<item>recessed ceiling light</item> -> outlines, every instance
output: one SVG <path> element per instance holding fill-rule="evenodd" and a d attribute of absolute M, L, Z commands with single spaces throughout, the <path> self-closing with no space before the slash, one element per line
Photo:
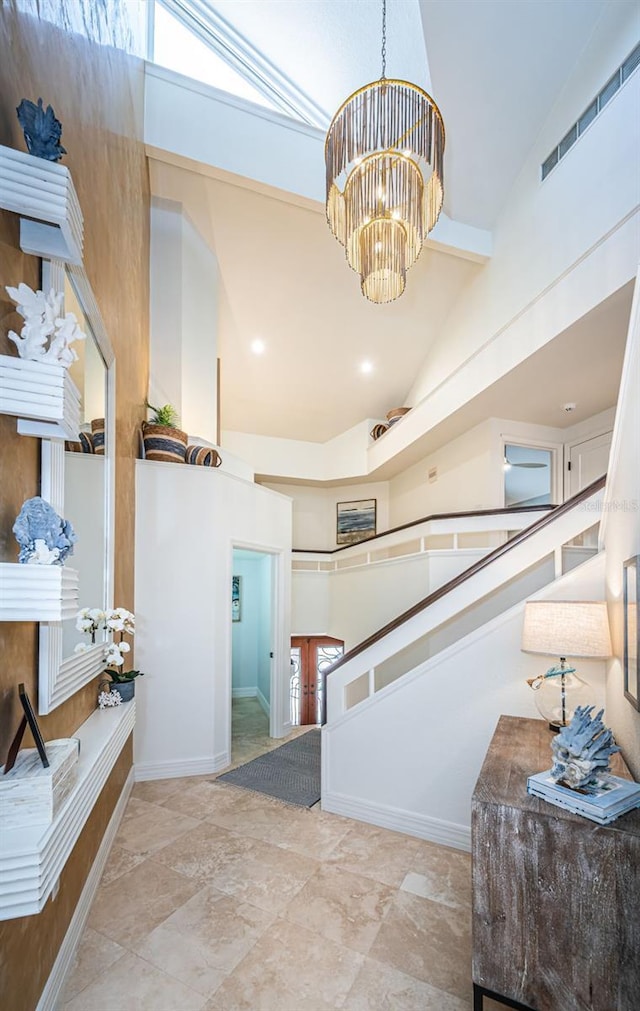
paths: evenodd
<path fill-rule="evenodd" d="M 250 346 L 253 353 L 257 355 L 262 355 L 266 349 L 266 345 L 263 339 L 258 338 L 253 340 Z"/>
<path fill-rule="evenodd" d="M 365 374 L 369 374 L 373 372 L 373 365 L 370 361 L 366 360 L 360 364 L 360 369 L 361 373 Z"/>

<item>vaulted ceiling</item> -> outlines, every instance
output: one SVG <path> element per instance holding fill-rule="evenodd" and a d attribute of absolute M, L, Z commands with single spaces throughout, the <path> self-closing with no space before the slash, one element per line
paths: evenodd
<path fill-rule="evenodd" d="M 204 166 L 175 167 L 171 193 L 162 188 L 159 172 L 151 177 L 157 195 L 175 197 L 177 175 L 185 194 L 197 188 L 203 217 L 195 222 L 213 247 L 219 262 L 222 300 L 219 335 L 222 361 L 222 422 L 225 429 L 324 442 L 365 418 L 382 418 L 388 409 L 402 405 L 433 340 L 442 334 L 449 311 L 482 266 L 429 248 L 409 273 L 406 294 L 396 302 L 378 307 L 362 299 L 357 275 L 348 269 L 343 252 L 327 230 L 323 207 L 290 199 L 286 192 L 253 191 L 250 180 L 219 179 Z M 442 111 L 447 129 L 445 212 L 457 222 L 491 230 L 535 138 L 610 0 L 387 0 L 387 75 L 412 80 L 432 93 Z M 168 8 L 192 7 L 205 20 L 208 11 L 268 67 L 326 123 L 347 95 L 380 75 L 381 4 L 375 0 L 162 0 Z M 265 352 L 258 356 L 250 348 L 257 338 L 264 342 Z M 617 363 L 612 363 L 608 386 L 615 389 Z M 365 375 L 360 368 L 366 360 L 373 368 Z M 569 388 L 564 399 L 576 399 Z"/>

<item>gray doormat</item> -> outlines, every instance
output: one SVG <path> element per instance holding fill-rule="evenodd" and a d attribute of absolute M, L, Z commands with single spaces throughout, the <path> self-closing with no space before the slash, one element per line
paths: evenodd
<path fill-rule="evenodd" d="M 265 794 L 295 805 L 309 807 L 318 802 L 321 795 L 321 764 L 320 760 L 321 730 L 313 729 L 276 749 L 218 777 L 216 782 L 223 782 Z"/>

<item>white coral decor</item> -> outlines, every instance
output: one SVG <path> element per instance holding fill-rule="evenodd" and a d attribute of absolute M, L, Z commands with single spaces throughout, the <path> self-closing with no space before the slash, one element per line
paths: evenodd
<path fill-rule="evenodd" d="M 122 703 L 122 698 L 119 692 L 115 689 L 109 692 L 101 692 L 98 697 L 98 704 L 100 709 L 118 706 Z"/>
<path fill-rule="evenodd" d="M 29 286 L 21 282 L 17 288 L 6 286 L 6 291 L 17 306 L 17 311 L 23 316 L 25 323 L 19 335 L 10 330 L 8 336 L 16 345 L 20 358 L 60 365 L 67 368 L 79 357 L 70 345 L 76 340 L 84 340 L 86 336 L 79 328 L 77 319 L 73 313 L 61 315 L 64 298 L 64 294 L 51 289 L 48 295 L 39 290 L 34 292 Z"/>

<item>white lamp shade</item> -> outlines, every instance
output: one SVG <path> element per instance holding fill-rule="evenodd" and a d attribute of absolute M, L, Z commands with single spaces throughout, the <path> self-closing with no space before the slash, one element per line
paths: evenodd
<path fill-rule="evenodd" d="M 588 658 L 605 658 L 611 656 L 611 646 L 606 601 L 528 601 L 526 605 L 521 649 L 525 652 L 561 657 Z"/>

